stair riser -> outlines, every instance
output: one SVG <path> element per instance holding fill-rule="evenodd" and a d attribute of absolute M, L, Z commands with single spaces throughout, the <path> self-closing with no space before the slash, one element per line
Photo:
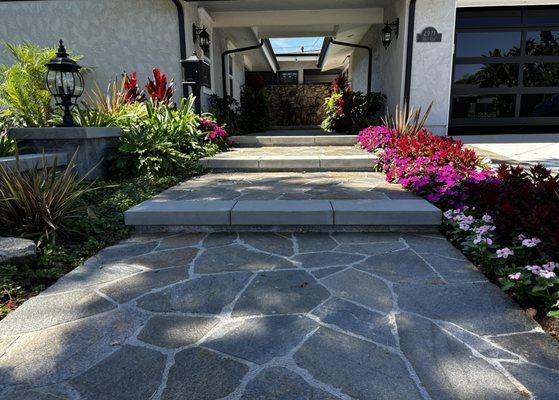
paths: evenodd
<path fill-rule="evenodd" d="M 126 212 L 125 217 L 126 224 L 141 229 L 163 230 L 183 228 L 198 229 L 213 227 L 217 229 L 230 229 L 241 228 L 254 230 L 265 229 L 278 229 L 282 228 L 292 230 L 319 229 L 333 231 L 351 229 L 359 230 L 370 229 L 396 231 L 412 231 L 416 229 L 422 231 L 429 228 L 436 230 L 441 221 L 441 211 L 423 200 L 371 200 L 365 201 L 307 200 L 303 201 L 283 200 L 255 200 L 233 201 L 190 201 L 146 202 Z"/>
<path fill-rule="evenodd" d="M 312 159 L 272 159 L 268 160 L 264 159 L 225 159 L 214 158 L 202 160 L 202 165 L 207 168 L 218 171 L 285 172 L 315 171 L 350 172 L 363 172 L 372 171 L 374 167 L 374 159 L 370 158 L 340 159 L 336 158 Z"/>
<path fill-rule="evenodd" d="M 352 136 L 273 136 L 237 136 L 231 138 L 235 144 L 236 147 L 286 147 L 309 146 L 352 146 L 356 144 L 356 138 Z"/>

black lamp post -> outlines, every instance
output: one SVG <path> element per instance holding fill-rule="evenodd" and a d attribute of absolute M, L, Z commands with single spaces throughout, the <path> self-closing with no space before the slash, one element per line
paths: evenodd
<path fill-rule="evenodd" d="M 207 29 L 204 25 L 202 28 L 197 28 L 195 23 L 192 25 L 193 33 L 193 38 L 194 44 L 196 44 L 198 39 L 200 40 L 200 47 L 206 54 L 209 50 L 211 44 L 209 32 L 208 34 Z"/>
<path fill-rule="evenodd" d="M 381 31 L 381 37 L 382 43 L 385 49 L 389 47 L 392 41 L 394 36 L 398 39 L 399 33 L 399 18 L 397 18 L 392 24 L 387 21 L 384 27 Z"/>
<path fill-rule="evenodd" d="M 60 40 L 58 50 L 55 58 L 51 59 L 46 65 L 48 71 L 46 77 L 46 84 L 49 91 L 56 99 L 56 105 L 63 107 L 64 111 L 62 126 L 67 127 L 75 126 L 71 112 L 72 107 L 74 107 L 77 99 L 82 95 L 84 88 L 84 82 L 83 77 L 79 71 L 81 68 L 74 60 L 70 59 L 62 40 Z"/>

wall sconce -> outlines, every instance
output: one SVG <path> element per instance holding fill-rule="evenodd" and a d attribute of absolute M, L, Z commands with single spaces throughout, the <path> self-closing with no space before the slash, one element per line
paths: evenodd
<path fill-rule="evenodd" d="M 202 28 L 198 28 L 194 23 L 192 26 L 193 38 L 194 44 L 196 44 L 198 39 L 200 40 L 200 48 L 204 51 L 202 52 L 206 53 L 209 51 L 211 42 L 209 32 L 208 34 L 207 29 L 204 25 Z"/>
<path fill-rule="evenodd" d="M 394 36 L 398 39 L 399 33 L 399 18 L 396 18 L 392 24 L 387 21 L 384 27 L 381 32 L 382 44 L 386 50 L 390 45 L 393 40 Z"/>

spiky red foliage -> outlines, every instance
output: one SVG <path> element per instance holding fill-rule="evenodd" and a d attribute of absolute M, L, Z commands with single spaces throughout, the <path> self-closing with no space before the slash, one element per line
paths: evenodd
<path fill-rule="evenodd" d="M 175 89 L 174 85 L 174 81 L 172 79 L 167 85 L 167 76 L 163 73 L 157 68 L 153 68 L 153 80 L 148 77 L 148 83 L 145 87 L 152 100 L 158 103 L 169 103 L 171 100 Z"/>

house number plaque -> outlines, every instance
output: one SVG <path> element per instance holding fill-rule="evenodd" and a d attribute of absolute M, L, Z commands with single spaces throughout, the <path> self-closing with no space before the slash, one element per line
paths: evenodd
<path fill-rule="evenodd" d="M 442 33 L 439 33 L 436 28 L 432 27 L 428 27 L 424 29 L 421 33 L 417 34 L 417 42 L 441 42 L 442 40 Z"/>

